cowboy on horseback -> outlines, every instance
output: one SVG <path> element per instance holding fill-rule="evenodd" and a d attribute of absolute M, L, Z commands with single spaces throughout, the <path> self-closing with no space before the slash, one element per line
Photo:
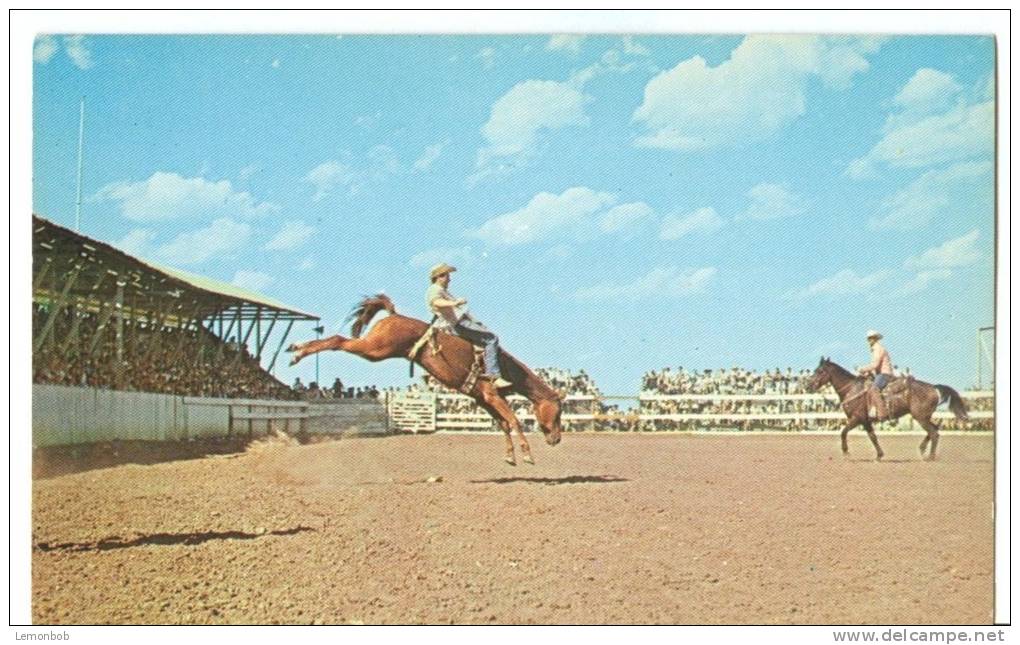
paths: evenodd
<path fill-rule="evenodd" d="M 450 275 L 456 268 L 441 262 L 430 270 L 431 283 L 426 293 L 427 306 L 436 318 L 435 326 L 442 331 L 461 337 L 475 345 L 483 347 L 484 378 L 490 379 L 497 390 L 514 385 L 502 377 L 498 361 L 499 349 L 498 337 L 480 322 L 472 317 L 466 307 L 467 299 L 454 297 L 448 290 Z"/>
<path fill-rule="evenodd" d="M 868 394 L 874 409 L 873 417 L 879 421 L 887 419 L 888 413 L 885 400 L 882 391 L 894 377 L 891 358 L 887 350 L 879 341 L 883 338 L 882 334 L 874 330 L 868 330 L 866 338 L 871 350 L 871 363 L 858 368 L 858 373 L 864 376 L 873 375 L 874 379 Z"/>

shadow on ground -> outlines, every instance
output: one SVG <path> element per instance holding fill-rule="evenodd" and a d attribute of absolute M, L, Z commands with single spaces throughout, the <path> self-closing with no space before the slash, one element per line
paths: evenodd
<path fill-rule="evenodd" d="M 580 484 L 603 483 L 612 483 L 625 482 L 629 481 L 628 479 L 610 475 L 573 475 L 561 477 L 505 477 L 482 480 L 470 480 L 470 483 L 477 484 L 489 483 L 494 484 L 525 483 L 532 483 L 546 485 Z"/>
<path fill-rule="evenodd" d="M 294 528 L 250 533 L 239 531 L 216 531 L 181 533 L 158 533 L 140 536 L 131 540 L 116 536 L 102 539 L 96 542 L 68 543 L 53 543 L 43 542 L 35 544 L 33 549 L 44 552 L 53 551 L 85 552 L 92 551 L 103 551 L 151 545 L 195 545 L 214 540 L 250 540 L 268 536 L 286 536 L 315 530 L 309 527 L 299 526 Z"/>

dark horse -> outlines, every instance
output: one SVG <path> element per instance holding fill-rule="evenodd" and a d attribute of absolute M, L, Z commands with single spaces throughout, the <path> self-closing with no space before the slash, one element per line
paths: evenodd
<path fill-rule="evenodd" d="M 919 446 L 922 457 L 930 443 L 931 449 L 927 459 L 934 461 L 939 438 L 938 425 L 931 420 L 938 405 L 948 401 L 950 409 L 959 420 L 967 420 L 967 410 L 959 394 L 951 387 L 944 385 L 934 385 L 908 378 L 893 380 L 884 390 L 888 412 L 888 419 L 896 419 L 909 413 L 928 433 Z M 842 408 L 847 417 L 847 423 L 841 433 L 842 451 L 845 456 L 849 454 L 847 439 L 848 432 L 859 425 L 863 426 L 876 450 L 878 460 L 884 455 L 877 439 L 868 410 L 868 390 L 871 384 L 863 378 L 855 375 L 823 356 L 808 384 L 809 389 L 816 390 L 827 384 L 831 384 L 839 397 Z"/>
<path fill-rule="evenodd" d="M 388 296 L 380 294 L 365 299 L 352 311 L 352 339 L 337 335 L 319 340 L 293 344 L 286 350 L 293 353 L 292 366 L 308 355 L 327 350 L 345 351 L 374 362 L 390 358 L 406 358 L 430 326 L 425 322 L 397 314 Z M 468 382 L 470 388 L 466 393 L 495 419 L 505 434 L 507 464 L 516 465 L 511 431 L 517 434 L 525 462 L 533 464 L 530 447 L 523 433 L 521 425 L 510 405 L 489 380 L 471 377 L 476 359 L 474 345 L 459 337 L 437 331 L 434 342 L 428 343 L 417 352 L 414 360 L 445 386 L 458 391 Z M 561 441 L 561 395 L 545 383 L 525 365 L 501 349 L 499 356 L 500 368 L 505 378 L 512 382 L 512 390 L 533 402 L 535 418 L 549 445 L 555 445 Z M 376 323 L 362 339 L 360 334 L 380 310 L 386 310 L 390 315 Z"/>

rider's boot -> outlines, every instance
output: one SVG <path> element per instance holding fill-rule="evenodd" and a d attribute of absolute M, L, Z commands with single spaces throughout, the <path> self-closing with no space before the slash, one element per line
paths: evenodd
<path fill-rule="evenodd" d="M 869 412 L 869 416 L 876 421 L 883 421 L 887 420 L 888 412 L 884 397 L 880 389 L 872 385 L 869 392 L 870 407 Z"/>

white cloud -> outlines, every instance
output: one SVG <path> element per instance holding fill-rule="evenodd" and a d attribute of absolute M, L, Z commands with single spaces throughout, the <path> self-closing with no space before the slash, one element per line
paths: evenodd
<path fill-rule="evenodd" d="M 449 139 L 427 146 L 419 158 L 415 161 L 413 165 L 416 170 L 422 171 L 426 171 L 430 169 L 435 161 L 439 158 L 445 146 L 449 143 Z"/>
<path fill-rule="evenodd" d="M 586 38 L 584 35 L 561 34 L 552 36 L 546 45 L 546 50 L 553 51 L 567 51 L 576 56 L 580 51 L 582 44 Z"/>
<path fill-rule="evenodd" d="M 392 147 L 384 144 L 375 146 L 367 152 L 367 156 L 371 166 L 372 172 L 377 178 L 397 173 L 400 169 L 400 163 L 395 151 Z"/>
<path fill-rule="evenodd" d="M 90 68 L 94 65 L 91 52 L 84 36 L 80 35 L 73 35 L 64 38 L 64 44 L 65 50 L 74 65 L 82 70 Z"/>
<path fill-rule="evenodd" d="M 533 151 L 538 133 L 543 130 L 550 130 L 571 126 L 586 126 L 591 122 L 584 111 L 584 105 L 592 99 L 568 83 L 539 80 L 527 80 L 516 85 L 493 104 L 488 122 L 481 129 L 487 145 L 478 151 L 476 167 L 482 172 L 493 160 L 508 160 L 513 161 L 528 157 Z"/>
<path fill-rule="evenodd" d="M 952 75 L 929 68 L 919 69 L 892 101 L 904 109 L 925 113 L 929 113 L 948 106 L 962 89 Z"/>
<path fill-rule="evenodd" d="M 58 47 L 57 41 L 54 37 L 47 35 L 41 35 L 36 38 L 33 50 L 33 60 L 38 63 L 43 64 L 47 64 L 57 51 Z"/>
<path fill-rule="evenodd" d="M 469 264 L 474 258 L 474 254 L 470 246 L 451 248 L 447 247 L 430 249 L 417 253 L 410 259 L 409 264 L 414 267 L 421 268 L 427 268 L 443 262 L 456 266 Z"/>
<path fill-rule="evenodd" d="M 933 269 L 919 272 L 891 294 L 897 296 L 903 296 L 915 294 L 925 290 L 931 284 L 937 281 L 945 280 L 952 276 L 952 271 L 945 269 Z"/>
<path fill-rule="evenodd" d="M 600 230 L 607 233 L 612 233 L 624 230 L 642 221 L 648 220 L 654 213 L 653 209 L 647 204 L 643 202 L 633 202 L 612 207 L 600 218 L 599 225 Z"/>
<path fill-rule="evenodd" d="M 206 228 L 180 234 L 171 242 L 160 247 L 157 251 L 157 258 L 170 264 L 178 265 L 197 264 L 217 256 L 228 255 L 248 245 L 252 227 L 245 223 L 234 221 L 228 218 L 221 218 L 214 221 Z"/>
<path fill-rule="evenodd" d="M 303 244 L 314 234 L 316 229 L 306 224 L 302 221 L 287 221 L 283 226 L 279 232 L 264 246 L 265 250 L 292 250 L 297 248 Z"/>
<path fill-rule="evenodd" d="M 963 236 L 949 240 L 937 247 L 930 248 L 918 255 L 909 258 L 904 262 L 904 267 L 911 270 L 949 269 L 969 265 L 979 260 L 982 256 L 981 251 L 976 248 L 976 243 L 979 236 L 979 231 L 976 228 Z"/>
<path fill-rule="evenodd" d="M 953 76 L 935 70 L 924 68 L 915 73 L 893 100 L 896 109 L 887 117 L 881 138 L 867 154 L 851 162 L 846 169 L 847 176 L 858 179 L 871 177 L 880 166 L 916 168 L 992 155 L 994 148 L 994 101 L 985 96 L 985 88 L 979 86 L 972 97 L 966 96 Z"/>
<path fill-rule="evenodd" d="M 237 270 L 231 282 L 235 285 L 242 288 L 257 292 L 261 291 L 274 282 L 274 278 L 264 273 L 256 271 Z"/>
<path fill-rule="evenodd" d="M 538 241 L 578 224 L 616 202 L 616 195 L 594 191 L 585 187 L 573 187 L 558 195 L 544 192 L 535 196 L 524 208 L 495 217 L 487 221 L 479 228 L 467 233 L 493 244 L 517 244 Z"/>
<path fill-rule="evenodd" d="M 622 39 L 624 53 L 639 56 L 647 56 L 651 55 L 650 49 L 636 42 L 632 36 L 624 36 Z"/>
<path fill-rule="evenodd" d="M 347 151 L 343 152 L 348 161 L 329 160 L 320 164 L 307 173 L 302 181 L 312 184 L 316 189 L 312 199 L 317 202 L 329 195 L 338 187 L 344 186 L 351 195 L 359 193 L 367 185 L 372 182 L 380 182 L 400 172 L 401 165 L 394 149 L 387 145 L 381 144 L 373 147 L 366 153 L 364 161 L 356 166 L 349 162 L 351 156 Z"/>
<path fill-rule="evenodd" d="M 845 269 L 832 276 L 821 279 L 805 288 L 788 293 L 787 297 L 793 299 L 806 299 L 814 297 L 827 297 L 832 298 L 865 294 L 871 292 L 891 277 L 892 272 L 888 270 L 881 270 L 860 277 L 854 270 Z"/>
<path fill-rule="evenodd" d="M 238 177 L 239 181 L 246 181 L 252 177 L 255 174 L 261 171 L 261 168 L 255 165 L 249 165 L 242 168 L 238 171 Z"/>
<path fill-rule="evenodd" d="M 819 39 L 819 64 L 816 72 L 828 87 L 842 91 L 849 87 L 855 74 L 866 72 L 870 67 L 865 55 L 877 52 L 886 38 L 879 36 L 830 36 Z"/>
<path fill-rule="evenodd" d="M 945 169 L 928 171 L 882 203 L 879 215 L 870 219 L 869 224 L 872 229 L 885 229 L 906 230 L 922 228 L 938 217 L 957 217 L 964 219 L 967 214 L 981 215 L 991 212 L 994 185 L 992 173 L 993 166 L 991 161 L 957 163 Z"/>
<path fill-rule="evenodd" d="M 699 55 L 686 60 L 651 79 L 645 87 L 643 103 L 633 114 L 634 121 L 643 123 L 650 133 L 635 140 L 637 146 L 690 151 L 725 145 L 739 145 L 767 138 L 802 115 L 806 109 L 806 88 L 810 79 L 818 77 L 827 85 L 840 89 L 846 87 L 853 75 L 868 70 L 865 55 L 876 51 L 881 41 L 873 38 L 863 38 L 767 35 L 746 37 L 732 52 L 729 59 L 712 68 Z"/>
<path fill-rule="evenodd" d="M 648 273 L 628 283 L 615 283 L 607 282 L 578 289 L 574 295 L 578 300 L 606 300 L 610 301 L 631 300 L 654 297 L 680 297 L 703 292 L 717 271 L 713 266 L 696 269 L 681 269 L 675 266 L 654 268 Z"/>
<path fill-rule="evenodd" d="M 476 54 L 476 58 L 482 59 L 483 68 L 490 69 L 495 66 L 495 49 L 491 47 L 485 47 Z"/>
<path fill-rule="evenodd" d="M 862 158 L 854 161 L 847 174 L 856 178 L 866 174 L 866 170 L 875 165 L 884 164 L 894 167 L 916 168 L 991 154 L 994 148 L 993 132 L 994 118 L 994 102 L 989 101 L 973 105 L 959 105 L 946 112 L 925 117 L 915 122 L 904 123 L 888 131 L 880 141 Z"/>
<path fill-rule="evenodd" d="M 800 196 L 787 190 L 783 185 L 763 182 L 752 188 L 746 195 L 753 201 L 746 211 L 740 217 L 744 219 L 763 220 L 772 220 L 796 216 L 806 211 L 807 206 L 805 200 Z"/>
<path fill-rule="evenodd" d="M 129 254 L 137 256 L 147 256 L 150 246 L 156 237 L 156 233 L 148 229 L 133 229 L 122 239 L 113 243 L 113 246 Z"/>
<path fill-rule="evenodd" d="M 659 238 L 663 240 L 674 240 L 695 232 L 712 232 L 722 227 L 724 222 L 712 207 L 698 209 L 690 213 L 683 215 L 670 214 L 664 217 L 661 225 Z"/>
<path fill-rule="evenodd" d="M 277 205 L 266 202 L 256 202 L 248 192 L 235 192 L 229 180 L 210 181 L 200 177 L 186 178 L 174 173 L 156 172 L 147 180 L 132 183 L 124 182 L 109 184 L 98 191 L 93 199 L 119 202 L 122 215 L 134 221 L 145 222 L 194 217 L 257 217 L 279 210 Z"/>
<path fill-rule="evenodd" d="M 312 169 L 303 179 L 304 182 L 310 183 L 316 188 L 316 192 L 312 199 L 318 201 L 330 194 L 334 188 L 341 185 L 348 187 L 352 194 L 357 192 L 361 188 L 356 175 L 350 165 L 334 160 L 329 160 Z"/>

